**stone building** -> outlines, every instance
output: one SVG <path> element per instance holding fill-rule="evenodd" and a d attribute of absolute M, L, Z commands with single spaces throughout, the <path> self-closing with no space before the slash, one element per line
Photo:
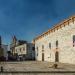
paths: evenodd
<path fill-rule="evenodd" d="M 73 17 L 69 17 L 69 18 L 54 26 L 52 26 L 54 27 L 50 29 L 46 32 L 37 37 L 33 40 L 35 44 L 35 57 L 37 61 L 44 61 L 55 62 L 68 63 L 75 64 L 75 16 L 71 16 Z"/>
<path fill-rule="evenodd" d="M 33 57 L 34 54 L 32 54 L 36 52 L 33 52 L 33 47 L 35 46 L 31 43 L 24 43 L 24 44 L 16 46 L 15 49 L 15 54 L 19 55 L 18 56 L 18 60 L 30 60 L 34 59 L 35 56 Z"/>
<path fill-rule="evenodd" d="M 13 56 L 14 57 L 15 56 L 17 60 L 27 60 L 34 59 L 35 56 L 33 55 L 35 54 L 34 50 L 35 52 L 34 48 L 34 44 L 32 43 L 28 43 L 27 41 L 23 40 L 18 40 L 14 35 L 14 37 L 11 44 L 10 45 L 10 49 Z"/>

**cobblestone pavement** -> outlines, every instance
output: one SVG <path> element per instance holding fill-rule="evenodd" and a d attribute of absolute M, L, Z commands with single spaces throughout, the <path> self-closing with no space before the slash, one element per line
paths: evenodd
<path fill-rule="evenodd" d="M 60 71 L 58 72 L 64 71 L 62 72 L 66 71 L 65 72 L 69 71 L 73 71 L 74 72 L 75 70 L 75 65 L 67 64 L 58 63 L 58 67 L 59 68 L 55 69 L 52 67 L 54 63 L 46 62 L 30 61 L 24 61 L 22 62 L 2 62 L 1 61 L 0 66 L 3 66 L 5 72 L 6 71 L 10 71 L 8 72 L 13 71 L 22 71 L 23 72 L 32 71 L 37 72 L 35 71 L 42 72 L 55 72 Z M 22 74 L 25 75 L 75 75 L 75 73 L 65 73 L 66 74 L 62 73 L 53 73 L 49 74 L 47 73 L 43 73 L 39 74 L 41 73 L 36 74 L 30 73 L 32 74 Z M 9 75 L 7 74 L 2 74 L 3 75 Z M 18 74 L 13 74 L 16 75 Z M 12 75 L 11 73 L 10 75 Z M 19 73 L 18 75 L 20 75 Z M 1 75 L 1 74 L 0 74 L 0 75 Z"/>

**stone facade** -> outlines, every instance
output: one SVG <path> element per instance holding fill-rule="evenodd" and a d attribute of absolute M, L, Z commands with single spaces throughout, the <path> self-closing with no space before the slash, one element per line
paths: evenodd
<path fill-rule="evenodd" d="M 31 43 L 26 43 L 15 47 L 15 54 L 17 54 L 19 59 L 20 61 L 20 59 L 25 60 L 26 60 L 34 59 L 35 56 L 33 56 L 35 52 L 33 50 L 34 45 Z"/>
<path fill-rule="evenodd" d="M 20 57 L 17 59 L 22 60 L 20 59 L 24 60 L 25 56 L 27 53 L 27 44 L 23 44 L 23 45 L 16 46 L 15 49 L 15 54 L 16 54 Z"/>
<path fill-rule="evenodd" d="M 15 35 L 14 37 L 13 35 L 12 40 L 12 41 L 10 45 L 10 50 L 13 56 L 15 55 L 15 47 L 21 45 L 25 44 L 26 43 L 28 42 L 24 40 L 18 40 Z"/>
<path fill-rule="evenodd" d="M 15 35 L 12 39 L 12 41 L 10 45 L 10 49 L 12 56 L 12 58 L 17 58 L 15 59 L 19 58 L 17 59 L 28 60 L 36 58 L 35 57 L 35 52 L 34 48 L 35 48 L 33 43 L 28 43 L 27 41 L 23 40 L 18 40 Z"/>
<path fill-rule="evenodd" d="M 22 44 L 24 45 L 16 46 L 15 49 L 15 53 L 18 53 L 18 55 L 26 54 L 27 46 L 26 45 L 28 44 Z"/>
<path fill-rule="evenodd" d="M 75 34 L 75 16 L 73 16 L 68 19 L 64 21 L 59 24 L 54 26 L 54 27 L 50 29 L 46 32 L 34 39 L 35 45 L 35 57 L 37 61 L 44 61 L 55 62 L 68 63 L 75 64 L 75 45 L 74 47 L 75 43 L 75 39 L 74 41 L 73 37 Z"/>

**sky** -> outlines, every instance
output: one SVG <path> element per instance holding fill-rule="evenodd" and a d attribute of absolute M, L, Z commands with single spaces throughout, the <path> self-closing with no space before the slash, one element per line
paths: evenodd
<path fill-rule="evenodd" d="M 10 44 L 10 43 L 12 39 L 13 34 L 14 35 L 19 39 L 21 39 L 26 40 L 30 42 L 37 36 L 46 31 L 54 25 L 69 17 L 70 16 L 75 15 L 75 0 L 0 0 L 0 35 L 2 36 L 2 40 L 4 44 Z"/>

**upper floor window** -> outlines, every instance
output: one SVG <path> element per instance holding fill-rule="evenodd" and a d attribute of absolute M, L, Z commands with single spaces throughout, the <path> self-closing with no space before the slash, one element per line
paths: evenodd
<path fill-rule="evenodd" d="M 49 43 L 49 47 L 51 50 L 51 43 Z"/>
<path fill-rule="evenodd" d="M 58 39 L 56 42 L 56 48 L 58 48 Z"/>
<path fill-rule="evenodd" d="M 21 53 L 21 49 L 20 47 L 20 51 Z"/>
<path fill-rule="evenodd" d="M 75 35 L 73 35 L 73 47 L 75 47 Z"/>
<path fill-rule="evenodd" d="M 44 49 L 44 45 L 42 45 L 42 49 Z"/>

